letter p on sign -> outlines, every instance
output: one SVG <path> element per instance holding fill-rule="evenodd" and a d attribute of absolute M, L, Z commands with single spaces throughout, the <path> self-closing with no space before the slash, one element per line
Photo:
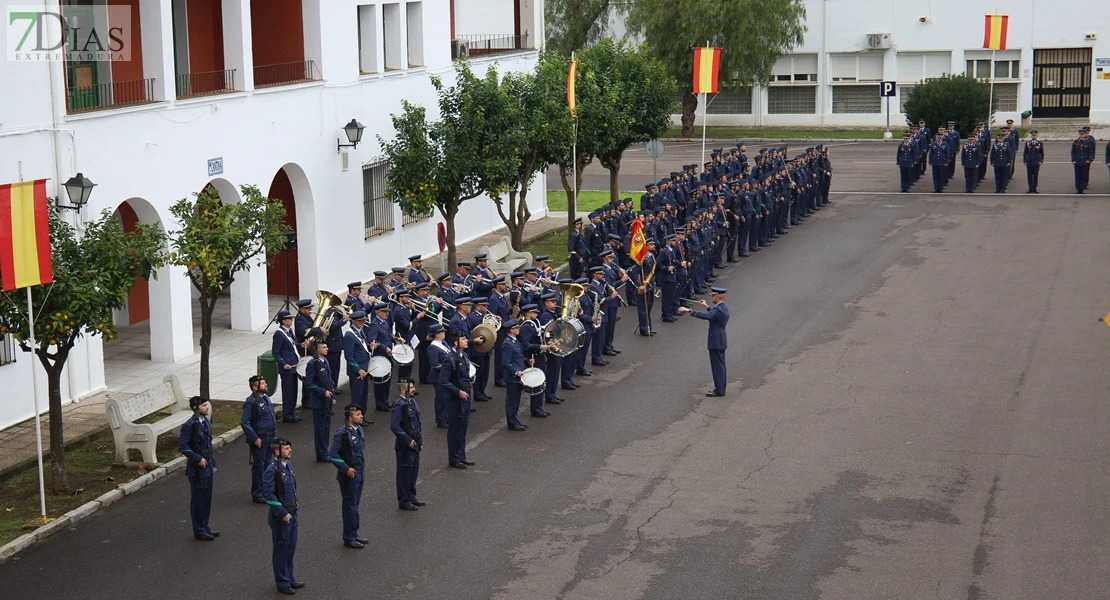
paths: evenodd
<path fill-rule="evenodd" d="M 880 88 L 880 97 L 895 97 L 895 81 L 882 81 Z"/>

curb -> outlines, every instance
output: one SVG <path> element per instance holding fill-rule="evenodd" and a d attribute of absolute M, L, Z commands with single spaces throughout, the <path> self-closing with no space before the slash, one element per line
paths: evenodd
<path fill-rule="evenodd" d="M 166 477 L 170 474 L 185 469 L 186 458 L 181 456 L 166 463 L 129 482 L 120 485 L 97 498 L 72 510 L 40 527 L 0 547 L 0 565 L 12 560 L 22 551 L 72 526 L 125 497 L 130 495 Z M 244 435 L 242 429 L 236 428 L 218 436 L 213 441 L 213 452 L 236 440 Z"/>
<path fill-rule="evenodd" d="M 885 142 L 890 140 L 871 138 L 836 138 L 832 139 L 819 137 L 809 138 L 744 138 L 743 141 L 748 145 L 752 145 L 747 142 L 784 142 L 789 143 L 794 142 L 807 144 L 812 142 L 835 143 Z M 662 142 L 675 143 L 682 143 L 701 142 L 701 138 L 660 138 Z M 706 138 L 706 145 L 734 143 L 738 140 L 735 138 Z"/>

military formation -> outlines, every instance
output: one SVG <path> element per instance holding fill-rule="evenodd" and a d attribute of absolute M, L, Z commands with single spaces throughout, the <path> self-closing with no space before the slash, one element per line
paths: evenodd
<path fill-rule="evenodd" d="M 900 192 L 905 193 L 931 168 L 931 179 L 934 193 L 942 193 L 950 181 L 957 176 L 957 162 L 963 172 L 964 193 L 973 193 L 986 177 L 988 164 L 993 170 L 995 193 L 1006 193 L 1019 159 L 1018 150 L 1022 145 L 1020 160 L 1025 167 L 1027 184 L 1026 193 L 1038 193 L 1040 169 L 1045 160 L 1045 150 L 1036 130 L 1029 132 L 1029 138 L 1021 145 L 1013 120 L 1007 120 L 993 141 L 986 122 L 979 122 L 971 134 L 963 139 L 953 120 L 933 134 L 923 119 L 917 124 L 904 132 L 903 139 L 896 151 L 896 163 L 900 171 Z M 1096 142 L 1090 134 L 1090 127 L 1082 127 L 1072 145 L 1070 158 L 1073 168 L 1076 193 L 1082 194 L 1089 186 L 1090 167 L 1096 157 Z M 1110 168 L 1110 141 L 1105 148 L 1106 165 Z"/>
<path fill-rule="evenodd" d="M 305 584 L 294 576 L 299 504 L 292 443 L 278 431 L 303 420 L 297 409 L 311 410 L 314 459 L 335 468 L 341 509 L 341 541 L 346 548 L 360 549 L 370 542 L 358 530 L 365 466 L 365 426 L 374 423 L 372 412 L 389 413 L 389 428 L 394 437 L 397 507 L 403 511 L 416 511 L 427 504 L 416 493 L 425 434 L 416 383 L 432 385 L 435 426 L 447 430 L 447 467 L 463 470 L 475 464 L 465 452 L 469 418 L 476 404 L 492 401 L 491 386 L 505 388 L 505 421 L 508 431 L 525 432 L 529 425 L 520 419 L 522 397 L 527 396 L 529 417 L 544 420 L 584 378 L 622 352 L 613 343 L 621 309 L 636 307 L 638 334 L 648 337 L 656 335 L 654 305 L 660 302 L 659 322 L 672 323 L 685 314 L 708 322 L 707 347 L 713 386 L 706 396 L 726 395 L 727 289 L 711 285 L 728 263 L 762 250 L 828 203 L 832 172 L 827 148 L 817 145 L 790 159 L 785 148 L 764 148 L 750 161 L 742 143 L 726 152 L 719 148 L 703 166 L 688 165 L 665 180 L 647 186 L 636 211 L 629 197 L 592 212 L 586 225 L 579 219 L 569 234 L 567 277 L 553 270 L 549 256 L 535 256 L 535 265 L 510 273 L 493 273 L 486 254 L 458 264 L 456 272 L 430 276 L 420 255 L 410 256 L 408 265 L 374 273 L 374 280 L 349 282 L 345 298 L 324 291 L 295 303 L 296 313 L 279 311 L 271 348 L 278 371 L 282 407 L 279 413 L 269 395 L 269 384 L 263 376 L 250 376 L 240 422 L 251 468 L 250 501 L 265 506 L 271 534 L 274 581 L 279 592 L 292 595 Z M 220 534 L 209 527 L 216 464 L 206 398 L 191 398 L 194 415 L 182 428 L 178 448 L 187 459 L 186 475 L 191 487 L 190 513 L 194 538 L 213 542 Z M 641 230 L 646 251 L 638 262 L 630 254 L 633 230 Z M 348 375 L 350 400 L 340 404 L 339 370 Z M 343 423 L 334 429 L 332 421 L 340 405 Z M 711 302 L 697 297 L 709 293 Z"/>

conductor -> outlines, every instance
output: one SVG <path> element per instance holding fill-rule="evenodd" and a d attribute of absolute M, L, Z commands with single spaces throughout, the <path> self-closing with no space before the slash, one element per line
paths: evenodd
<path fill-rule="evenodd" d="M 684 306 L 679 308 L 679 313 L 688 313 L 697 318 L 709 321 L 707 345 L 714 384 L 714 390 L 705 394 L 711 397 L 724 397 L 727 379 L 726 370 L 725 351 L 727 347 L 727 333 L 726 329 L 729 318 L 729 310 L 724 303 L 724 299 L 727 289 L 718 287 L 711 287 L 711 298 L 714 304 L 711 308 L 703 299 L 699 301 L 708 311 L 696 311 Z"/>

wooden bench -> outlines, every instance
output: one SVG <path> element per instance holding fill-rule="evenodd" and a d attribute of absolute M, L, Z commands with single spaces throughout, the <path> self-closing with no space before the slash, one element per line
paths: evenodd
<path fill-rule="evenodd" d="M 157 464 L 156 448 L 158 436 L 184 424 L 193 414 L 175 376 L 167 375 L 159 386 L 124 399 L 119 399 L 109 396 L 104 403 L 110 428 L 114 439 L 116 463 L 128 463 L 128 450 L 133 449 L 138 450 L 144 463 Z M 135 423 L 141 419 L 166 408 L 170 408 L 172 414 L 153 423 Z"/>
<path fill-rule="evenodd" d="M 532 265 L 534 256 L 528 252 L 520 252 L 513 250 L 509 236 L 501 236 L 500 241 L 491 246 L 482 246 L 479 252 L 487 254 L 490 268 L 499 275 L 504 275 Z"/>

